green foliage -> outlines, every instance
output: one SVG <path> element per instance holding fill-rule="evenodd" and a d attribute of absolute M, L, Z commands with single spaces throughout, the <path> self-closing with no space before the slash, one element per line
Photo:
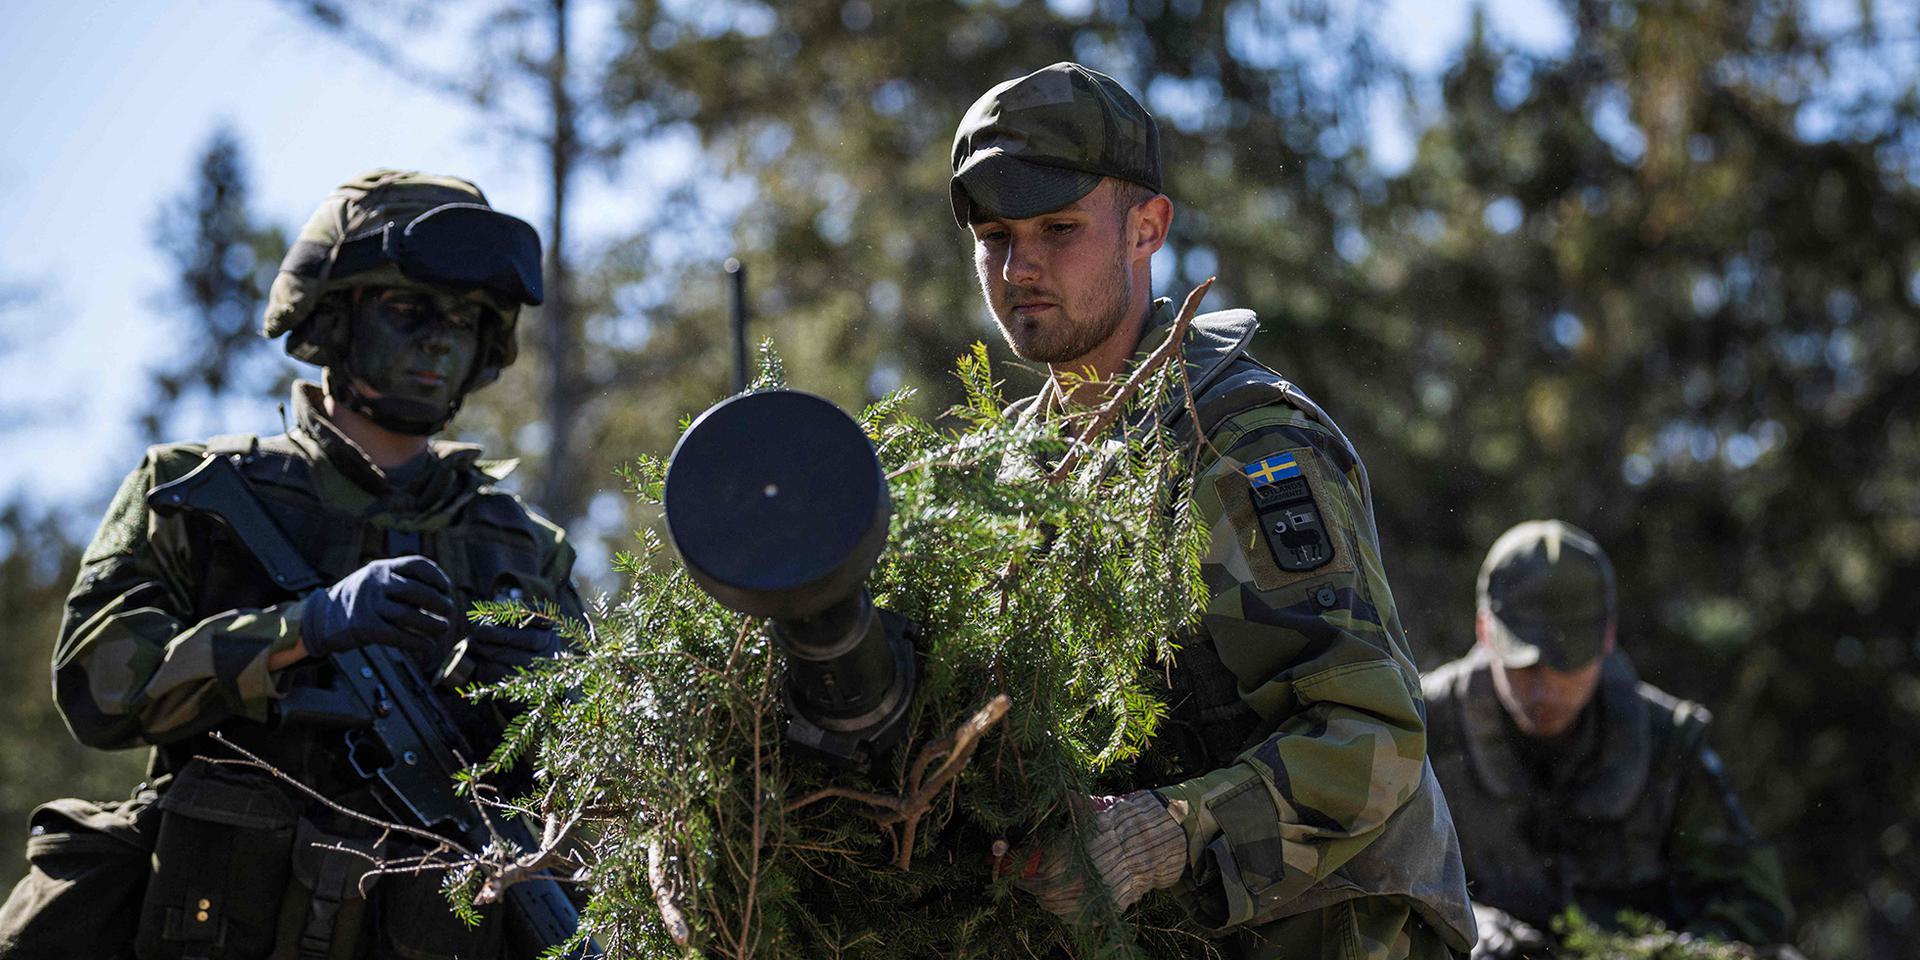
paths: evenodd
<path fill-rule="evenodd" d="M 1251 307 L 1266 323 L 1255 350 L 1329 407 L 1368 457 L 1393 591 L 1423 665 L 1434 666 L 1469 646 L 1474 569 L 1493 536 L 1520 518 L 1559 515 L 1596 532 L 1620 570 L 1624 644 L 1649 680 L 1715 708 L 1715 742 L 1758 829 L 1781 844 L 1808 949 L 1827 956 L 1900 955 L 1920 930 L 1920 756 L 1884 745 L 1920 741 L 1920 614 L 1906 586 L 1920 578 L 1920 160 L 1911 0 L 1812 5 L 1796 0 L 1565 2 L 1565 51 L 1510 48 L 1495 16 L 1429 88 L 1383 55 L 1381 6 L 1274 0 L 1066 3 L 616 0 L 609 58 L 576 63 L 578 85 L 603 92 L 600 147 L 640 132 L 700 154 L 683 181 L 652 195 L 633 238 L 579 255 L 574 296 L 585 352 L 580 441 L 570 462 L 530 464 L 593 484 L 635 451 L 668 450 L 676 423 L 727 383 L 725 255 L 748 263 L 754 332 L 786 343 L 793 380 L 851 407 L 904 383 L 920 416 L 972 397 L 944 375 L 951 356 L 990 331 L 946 197 L 946 148 L 960 112 L 991 83 L 1069 56 L 1120 77 L 1160 116 L 1175 225 L 1155 278 L 1166 291 L 1219 272 L 1213 306 Z M 36 798 L 83 790 L 25 778 L 67 771 L 80 756 L 45 704 L 45 655 L 71 566 L 7 597 L 17 702 L 46 711 L 13 727 L 1 783 Z M 532 353 L 465 409 L 456 429 L 501 454 L 538 443 L 546 382 Z M 1402 92 L 1419 107 L 1417 156 L 1391 176 L 1372 165 L 1363 118 Z M 70 543 L 18 537 L 8 551 L 72 558 Z M 646 897 L 643 868 L 600 881 Z M 620 567 L 636 577 L 664 562 L 641 552 Z M 540 350 L 541 318 L 529 311 L 522 346 Z M 1846 24 L 1857 7 L 1878 26 Z"/>
<path fill-rule="evenodd" d="M 183 428 L 182 413 L 228 398 L 259 399 L 286 394 L 294 364 L 282 355 L 281 345 L 263 340 L 259 333 L 263 303 L 288 244 L 280 228 L 259 223 L 250 207 L 251 177 L 242 144 L 234 131 L 223 126 L 211 132 L 185 191 L 162 206 L 154 223 L 154 244 L 176 271 L 173 286 L 162 303 L 179 317 L 171 326 L 170 350 L 149 376 L 153 397 L 138 417 L 147 441 L 158 441 Z M 184 426 L 187 433 L 228 431 L 232 424 Z"/>
<path fill-rule="evenodd" d="M 0 506 L 0 609 L 7 612 L 8 641 L 0 646 L 0 851 L 0 890 L 8 890 L 27 868 L 21 855 L 29 810 L 55 797 L 78 796 L 101 800 L 125 797 L 141 778 L 146 758 L 143 751 L 105 752 L 83 747 L 68 733 L 52 701 L 48 674 L 65 598 L 79 554 L 56 514 L 16 503 Z"/>
<path fill-rule="evenodd" d="M 1564 916 L 1554 919 L 1554 929 L 1561 943 L 1552 956 L 1569 960 L 1755 960 L 1761 955 L 1747 945 L 1700 938 L 1670 930 L 1656 919 L 1630 912 L 1622 912 L 1615 927 L 1604 927 L 1587 919 L 1576 909 L 1570 908 Z"/>
<path fill-rule="evenodd" d="M 1881 120 L 1818 138 L 1807 121 L 1838 105 L 1821 86 L 1823 51 L 1847 38 L 1811 30 L 1796 3 L 1691 4 L 1658 0 L 1575 19 L 1570 54 L 1539 59 L 1505 47 L 1490 31 L 1476 36 L 1441 81 L 1439 117 L 1379 212 L 1347 336 L 1297 362 L 1298 378 L 1345 423 L 1370 458 L 1396 598 L 1432 664 L 1469 646 L 1477 558 L 1503 528 L 1528 517 L 1561 516 L 1594 532 L 1620 571 L 1621 642 L 1648 681 L 1714 709 L 1711 736 L 1757 829 L 1780 844 L 1808 951 L 1831 956 L 1898 955 L 1914 941 L 1920 861 L 1911 826 L 1920 815 L 1920 758 L 1880 745 L 1920 739 L 1920 699 L 1914 697 L 1920 615 L 1906 588 L 1920 573 L 1920 254 L 1920 153 L 1898 147 L 1920 129 L 1920 100 L 1895 96 Z M 1310 369 L 1321 356 L 1368 374 L 1349 378 Z M 1271 357 L 1291 336 L 1256 346 Z"/>
<path fill-rule="evenodd" d="M 868 582 L 877 604 L 916 620 L 923 632 L 924 662 L 906 739 L 868 779 L 836 772 L 784 748 L 781 730 L 781 658 L 760 625 L 709 600 L 650 532 L 623 565 L 634 578 L 631 590 L 594 610 L 592 631 L 577 631 L 584 653 L 509 685 L 506 693 L 529 701 L 528 719 L 501 750 L 505 758 L 538 740 L 538 763 L 558 809 L 587 809 L 596 825 L 591 918 L 604 944 L 623 955 L 658 955 L 672 950 L 648 876 L 650 856 L 664 872 L 703 950 L 721 956 L 1031 956 L 1070 943 L 1083 955 L 1125 955 L 1133 949 L 1133 929 L 1110 915 L 1076 928 L 1059 923 L 992 873 L 994 840 L 1028 846 L 1076 824 L 1082 797 L 1128 786 L 1124 768 L 1152 734 L 1163 712 L 1142 674 L 1170 652 L 1167 638 L 1197 613 L 1200 536 L 1184 503 L 1185 461 L 1158 432 L 1100 448 L 1062 482 L 1050 482 L 1039 467 L 1067 449 L 1057 429 L 1008 419 L 981 346 L 959 364 L 965 396 L 952 431 L 915 417 L 899 394 L 868 407 L 859 418 L 887 468 L 895 511 L 888 548 Z M 827 785 L 895 797 L 907 793 L 911 763 L 996 695 L 1005 693 L 1012 708 L 915 833 L 877 826 L 858 799 L 810 796 Z M 657 493 L 665 464 L 645 457 L 633 468 L 633 486 L 644 497 Z M 897 868 L 902 843 L 911 843 L 909 870 Z"/>

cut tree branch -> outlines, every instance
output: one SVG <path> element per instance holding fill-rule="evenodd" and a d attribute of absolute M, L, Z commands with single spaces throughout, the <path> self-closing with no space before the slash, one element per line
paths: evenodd
<path fill-rule="evenodd" d="M 953 782 L 969 763 L 985 733 L 1005 717 L 1011 701 L 1005 694 L 998 694 L 949 736 L 927 746 L 916 758 L 909 769 L 908 790 L 904 796 L 888 796 L 838 787 L 823 788 L 787 805 L 784 812 L 791 814 L 815 803 L 834 798 L 849 799 L 877 809 L 865 814 L 883 828 L 901 827 L 896 839 L 897 851 L 895 866 L 902 870 L 910 869 L 913 847 L 918 826 L 947 786 Z M 936 760 L 942 761 L 929 777 L 926 770 Z"/>
<path fill-rule="evenodd" d="M 1048 478 L 1050 482 L 1058 483 L 1066 479 L 1077 465 L 1082 452 L 1091 442 L 1096 442 L 1121 414 L 1132 397 L 1145 383 L 1152 373 L 1171 358 L 1179 355 L 1185 336 L 1202 300 L 1216 278 L 1210 277 L 1198 285 L 1188 294 L 1166 341 L 1136 368 L 1118 392 L 1101 407 L 1085 429 L 1077 431 L 1073 443 Z"/>

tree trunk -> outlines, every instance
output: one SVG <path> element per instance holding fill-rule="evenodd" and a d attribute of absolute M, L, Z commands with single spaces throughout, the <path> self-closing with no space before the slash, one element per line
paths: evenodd
<path fill-rule="evenodd" d="M 566 221 L 567 199 L 577 146 L 574 106 L 568 82 L 568 33 L 567 0 L 551 0 L 553 47 L 548 67 L 548 85 L 553 126 L 548 141 L 550 156 L 550 220 L 547 241 L 546 298 L 540 312 L 546 369 L 545 418 L 549 428 L 548 448 L 542 466 L 538 503 L 555 521 L 564 524 L 580 515 L 582 507 L 578 472 L 568 466 L 574 458 L 575 425 L 581 400 L 577 331 L 570 298 L 571 277 L 566 248 Z"/>

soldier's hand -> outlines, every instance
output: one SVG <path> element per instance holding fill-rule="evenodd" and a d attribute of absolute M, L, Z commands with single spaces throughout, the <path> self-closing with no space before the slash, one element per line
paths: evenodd
<path fill-rule="evenodd" d="M 369 645 L 384 645 L 403 649 L 426 665 L 440 660 L 455 639 L 455 624 L 459 619 L 449 578 L 433 561 L 420 555 L 372 561 L 329 587 L 308 595 L 301 623 L 303 644 L 311 655 L 321 656 Z"/>
<path fill-rule="evenodd" d="M 1034 896 L 1041 907 L 1058 916 L 1071 918 L 1083 911 L 1102 885 L 1117 910 L 1125 910 L 1148 892 L 1177 884 L 1187 865 L 1187 843 L 1184 831 L 1157 796 L 1146 790 L 1119 797 L 1093 797 L 1094 820 L 1082 860 L 1072 849 L 1073 839 L 1070 835 L 1026 856 L 1017 866 L 1016 884 Z M 1090 864 L 1099 877 L 1100 886 L 1090 883 L 1082 864 Z"/>
<path fill-rule="evenodd" d="M 467 655 L 474 660 L 473 680 L 480 683 L 493 683 L 510 676 L 540 659 L 554 655 L 562 649 L 562 642 L 557 632 L 551 628 L 530 626 L 512 626 L 482 623 L 474 625 L 468 636 Z"/>

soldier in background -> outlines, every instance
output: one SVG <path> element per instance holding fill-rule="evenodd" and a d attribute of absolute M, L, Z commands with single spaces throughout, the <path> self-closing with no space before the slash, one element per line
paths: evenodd
<path fill-rule="evenodd" d="M 1611 924 L 1622 909 L 1651 915 L 1680 931 L 1765 946 L 1786 938 L 1791 914 L 1777 860 L 1755 835 L 1726 781 L 1720 759 L 1706 742 L 1707 710 L 1640 682 L 1616 639 L 1615 581 L 1609 560 L 1591 536 L 1568 524 L 1551 520 L 1521 523 L 1497 539 L 1478 574 L 1477 646 L 1468 657 L 1435 670 L 1424 679 L 1429 721 L 1429 752 L 1452 809 L 1480 925 L 1476 958 L 1540 955 L 1551 945 L 1551 920 L 1572 906 L 1596 923 Z"/>
<path fill-rule="evenodd" d="M 477 600 L 518 599 L 580 615 L 570 578 L 574 553 L 560 530 L 495 485 L 512 464 L 487 463 L 473 445 L 435 441 L 470 392 L 492 382 L 514 358 L 518 310 L 541 299 L 540 239 L 529 224 L 492 210 L 474 184 L 454 178 L 379 169 L 346 182 L 318 208 L 283 261 L 265 313 L 265 335 L 284 336 L 291 356 L 323 367 L 323 383 L 296 382 L 287 433 L 156 445 L 123 483 L 81 564 L 55 651 L 56 704 L 79 741 L 105 750 L 152 746 L 149 777 L 131 801 L 104 806 L 63 799 L 34 811 L 29 872 L 0 911 L 0 958 L 105 957 L 180 958 L 492 958 L 506 955 L 497 909 L 470 927 L 452 914 L 435 872 L 368 875 L 373 864 L 420 853 L 401 838 L 344 814 L 342 808 L 388 819 L 352 769 L 340 728 L 275 722 L 288 691 L 327 684 L 332 653 L 373 644 L 404 650 L 448 690 L 446 701 L 482 749 L 498 742 L 499 720 L 451 692 L 471 680 L 494 680 L 560 648 L 548 626 L 467 625 L 463 614 Z M 226 529 L 197 514 L 156 515 L 146 495 L 215 456 L 231 457 L 273 519 L 331 586 L 288 597 Z M 236 756 L 211 736 L 220 734 L 331 801 L 324 804 L 259 770 L 208 763 Z"/>
<path fill-rule="evenodd" d="M 1472 944 L 1472 924 L 1457 847 L 1445 804 L 1425 756 L 1425 723 L 1418 679 L 1381 563 L 1364 468 L 1337 425 L 1296 387 L 1245 353 L 1258 324 L 1251 311 L 1231 310 L 1196 317 L 1179 347 L 1193 399 L 1146 412 L 1183 437 L 1193 451 L 1195 511 L 1214 536 L 1203 570 L 1211 598 L 1168 670 L 1170 715 L 1134 776 L 1134 793 L 1097 800 L 1085 856 L 1099 876 L 1083 876 L 1065 840 L 1014 860 L 1017 879 L 1047 910 L 1072 917 L 1102 896 L 1122 910 L 1154 890 L 1177 890 L 1220 949 L 1235 957 L 1443 958 Z M 1172 334 L 1177 307 L 1151 295 L 1150 259 L 1164 242 L 1174 207 L 1163 191 L 1155 121 L 1118 82 L 1077 64 L 1062 62 L 992 88 L 969 109 L 955 136 L 951 190 L 955 220 L 971 232 L 982 293 L 1013 351 L 1052 374 L 1039 394 L 1018 406 L 1019 416 L 1080 418 Z"/>

